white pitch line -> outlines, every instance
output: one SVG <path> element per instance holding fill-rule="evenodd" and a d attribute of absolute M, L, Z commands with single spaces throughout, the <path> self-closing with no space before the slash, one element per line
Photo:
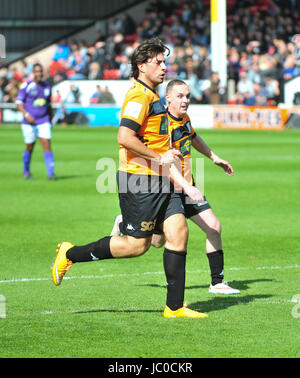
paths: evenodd
<path fill-rule="evenodd" d="M 205 303 L 205 307 L 211 307 L 215 309 L 221 306 L 227 306 L 229 302 L 234 302 L 234 304 L 241 305 L 261 304 L 272 305 L 283 305 L 293 303 L 299 303 L 298 301 L 294 301 L 289 299 L 271 300 L 264 298 L 254 298 L 249 302 L 244 303 L 241 297 L 234 295 L 227 295 L 223 302 L 219 302 L 216 304 L 215 302 L 209 303 Z M 80 309 L 76 310 L 68 310 L 54 311 L 48 310 L 40 312 L 35 312 L 34 315 L 54 315 L 66 313 L 77 314 L 84 313 L 84 310 Z M 95 309 L 87 310 L 87 312 L 102 312 L 111 311 L 111 309 L 105 308 L 99 308 Z M 119 310 L 117 311 L 122 312 L 126 312 L 130 311 L 134 312 L 136 308 L 129 308 L 131 309 Z"/>
<path fill-rule="evenodd" d="M 64 277 L 64 280 L 75 279 L 96 279 L 111 278 L 122 277 L 139 276 L 155 274 L 162 274 L 165 272 L 143 272 L 145 273 L 119 274 L 99 275 L 86 275 L 76 276 Z M 52 279 L 50 278 L 21 278 L 19 279 L 2 280 L 1 279 L 0 284 L 5 283 L 31 282 L 36 281 L 47 281 Z"/>
<path fill-rule="evenodd" d="M 125 277 L 129 277 L 149 275 L 155 275 L 164 274 L 163 270 L 158 272 L 154 272 L 132 273 L 116 274 L 92 275 L 86 275 L 76 276 L 64 277 L 64 280 L 73 279 L 99 279 L 110 278 Z M 233 267 L 224 269 L 227 271 L 231 271 L 254 270 L 280 270 L 295 269 L 299 269 L 300 265 L 296 265 L 280 266 L 271 266 L 253 267 L 255 268 L 249 267 Z M 52 278 L 40 277 L 35 278 L 18 278 L 14 279 L 0 280 L 0 284 L 11 283 L 19 283 L 41 281 L 48 281 Z M 206 273 L 210 271 L 206 270 L 194 270 L 192 271 L 187 271 L 188 274 L 199 273 Z"/>

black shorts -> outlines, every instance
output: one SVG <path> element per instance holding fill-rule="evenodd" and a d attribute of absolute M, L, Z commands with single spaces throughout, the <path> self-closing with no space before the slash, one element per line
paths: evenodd
<path fill-rule="evenodd" d="M 184 207 L 185 217 L 187 218 L 191 218 L 191 217 L 200 213 L 206 210 L 211 208 L 210 204 L 209 204 L 204 196 L 205 201 L 196 203 L 191 200 L 185 193 L 182 193 L 181 196 L 182 203 Z"/>
<path fill-rule="evenodd" d="M 122 171 L 118 171 L 117 176 L 117 180 L 119 192 L 119 202 L 123 220 L 120 224 L 120 230 L 122 234 L 137 237 L 146 237 L 150 236 L 154 233 L 161 233 L 161 225 L 169 216 L 180 213 L 184 215 L 184 209 L 180 193 L 175 193 L 173 185 L 167 177 L 130 174 Z"/>

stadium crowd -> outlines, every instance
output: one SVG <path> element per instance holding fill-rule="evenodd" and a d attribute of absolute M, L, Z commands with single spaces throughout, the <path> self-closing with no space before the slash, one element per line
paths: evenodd
<path fill-rule="evenodd" d="M 127 13 L 112 17 L 107 22 L 106 34 L 99 32 L 93 42 L 88 44 L 84 41 L 70 40 L 62 40 L 57 46 L 52 60 L 46 70 L 47 79 L 53 84 L 65 79 L 88 79 L 92 80 L 107 79 L 128 79 L 130 75 L 130 55 L 141 40 L 157 35 L 170 47 L 171 53 L 167 60 L 167 79 L 178 78 L 189 81 L 191 88 L 191 102 L 201 104 L 217 104 L 222 103 L 256 105 L 273 105 L 282 101 L 283 85 L 286 80 L 300 75 L 300 42 L 299 37 L 293 44 L 292 37 L 296 34 L 300 34 L 300 0 L 227 0 L 228 79 L 234 84 L 234 95 L 228 96 L 225 88 L 221 87 L 217 73 L 211 72 L 210 63 L 210 0 L 185 1 L 175 2 L 171 0 L 154 0 L 148 5 L 143 19 L 138 23 Z M 6 68 L 6 72 L 0 77 L 0 102 L 14 102 L 20 83 L 31 78 L 32 66 L 24 61 L 21 70 Z"/>

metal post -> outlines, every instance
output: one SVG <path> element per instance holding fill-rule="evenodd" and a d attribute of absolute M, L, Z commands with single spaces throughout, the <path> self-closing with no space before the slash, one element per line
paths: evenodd
<path fill-rule="evenodd" d="M 227 27 L 226 4 L 226 0 L 211 0 L 211 68 L 213 72 L 218 72 L 220 80 L 222 86 L 227 87 Z"/>

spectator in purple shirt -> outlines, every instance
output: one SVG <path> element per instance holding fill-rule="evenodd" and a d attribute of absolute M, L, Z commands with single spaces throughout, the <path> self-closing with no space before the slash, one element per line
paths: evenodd
<path fill-rule="evenodd" d="M 33 80 L 22 83 L 16 99 L 17 109 L 24 114 L 24 118 L 21 126 L 26 146 L 26 148 L 23 154 L 23 175 L 26 180 L 32 178 L 30 170 L 30 162 L 36 139 L 39 138 L 44 152 L 44 159 L 47 171 L 47 175 L 50 180 L 55 180 L 56 178 L 54 171 L 54 157 L 51 148 L 51 128 L 52 126 L 50 121 L 51 111 L 51 88 L 49 84 L 43 80 L 43 67 L 38 63 L 33 66 Z"/>

